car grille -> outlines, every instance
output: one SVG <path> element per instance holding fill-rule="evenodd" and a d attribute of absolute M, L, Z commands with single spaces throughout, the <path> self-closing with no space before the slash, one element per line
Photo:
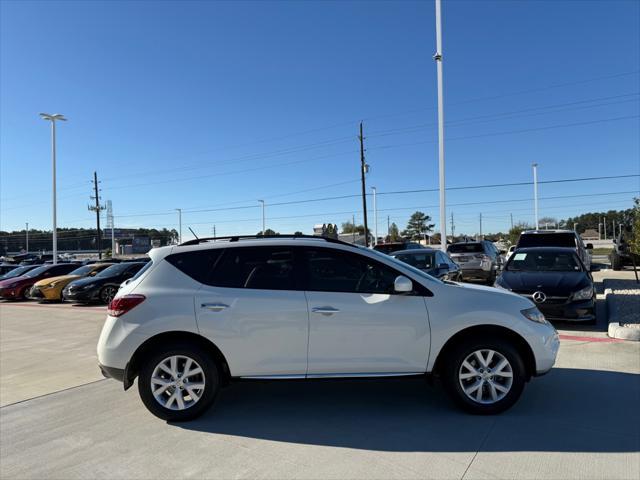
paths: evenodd
<path fill-rule="evenodd" d="M 547 296 L 544 302 L 539 303 L 533 300 L 533 294 L 529 293 L 530 292 L 525 293 L 516 291 L 513 293 L 517 293 L 532 300 L 535 303 L 539 305 L 556 305 L 563 304 L 568 302 L 570 298 L 569 296 Z"/>
<path fill-rule="evenodd" d="M 35 286 L 33 286 L 29 291 L 28 297 L 29 296 L 35 298 L 44 298 L 44 296 L 40 290 L 40 289 Z"/>

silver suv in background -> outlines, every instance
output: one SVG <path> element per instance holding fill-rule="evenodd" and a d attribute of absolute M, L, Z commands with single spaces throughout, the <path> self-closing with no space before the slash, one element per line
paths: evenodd
<path fill-rule="evenodd" d="M 492 286 L 497 276 L 497 272 L 501 269 L 504 262 L 502 254 L 495 246 L 492 242 L 485 240 L 480 241 L 475 241 L 455 243 L 448 246 L 447 251 L 449 255 L 460 267 L 462 274 L 463 280 L 480 280 Z"/>
<path fill-rule="evenodd" d="M 576 253 L 588 271 L 591 269 L 591 255 L 589 251 L 593 249 L 593 245 L 590 242 L 585 245 L 578 233 L 572 230 L 530 230 L 522 232 L 517 243 L 516 250 L 521 248 L 540 247 L 563 247 L 575 249 Z"/>

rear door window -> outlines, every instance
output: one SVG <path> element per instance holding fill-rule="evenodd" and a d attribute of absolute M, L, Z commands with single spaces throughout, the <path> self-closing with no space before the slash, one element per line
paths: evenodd
<path fill-rule="evenodd" d="M 208 284 L 213 286 L 231 288 L 265 289 L 270 290 L 296 290 L 296 285 L 294 267 L 294 249 L 289 247 L 249 247 L 245 248 L 227 248 L 217 263 Z"/>

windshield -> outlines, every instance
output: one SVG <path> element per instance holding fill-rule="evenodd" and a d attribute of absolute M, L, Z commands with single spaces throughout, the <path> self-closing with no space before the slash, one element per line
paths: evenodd
<path fill-rule="evenodd" d="M 69 275 L 74 275 L 83 276 L 88 274 L 93 270 L 92 266 L 86 265 L 88 266 L 83 266 L 76 269 L 69 273 Z"/>
<path fill-rule="evenodd" d="M 419 253 L 414 253 L 400 254 L 394 255 L 397 259 L 419 269 L 428 270 L 434 268 L 435 258 L 435 252 L 421 252 Z"/>
<path fill-rule="evenodd" d="M 35 268 L 24 275 L 24 276 L 29 278 L 33 278 L 48 270 L 50 267 L 50 265 L 46 265 L 48 266 L 43 266 Z"/>
<path fill-rule="evenodd" d="M 4 280 L 5 279 L 14 278 L 20 276 L 21 276 L 33 268 L 29 266 L 21 266 L 23 267 L 18 267 L 12 270 L 1 276 L 0 275 L 0 279 Z"/>
<path fill-rule="evenodd" d="M 107 277 L 116 276 L 121 274 L 127 270 L 131 265 L 131 264 L 126 263 L 119 264 L 113 265 L 107 268 L 96 275 L 96 277 Z"/>
<path fill-rule="evenodd" d="M 513 254 L 506 267 L 506 271 L 554 271 L 558 272 L 581 271 L 582 269 L 579 261 L 574 253 L 560 252 L 518 252 Z"/>
<path fill-rule="evenodd" d="M 542 247 L 546 246 L 551 247 L 563 247 L 576 248 L 576 241 L 574 233 L 536 233 L 534 234 L 523 234 L 521 235 L 517 244 L 518 248 L 533 247 Z"/>
<path fill-rule="evenodd" d="M 478 243 L 460 243 L 458 244 L 453 244 L 448 247 L 448 252 L 453 253 L 483 253 L 483 248 L 482 244 Z"/>

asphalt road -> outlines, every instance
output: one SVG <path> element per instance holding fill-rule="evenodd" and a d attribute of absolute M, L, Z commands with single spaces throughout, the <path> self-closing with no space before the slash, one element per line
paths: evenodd
<path fill-rule="evenodd" d="M 455 409 L 439 387 L 432 387 L 419 380 L 390 380 L 260 383 L 236 383 L 222 392 L 215 406 L 200 420 L 183 424 L 167 424 L 150 415 L 141 404 L 135 387 L 125 393 L 116 381 L 101 380 L 95 364 L 95 346 L 105 309 L 0 303 L 0 425 L 0 478 L 368 478 L 550 478 L 635 479 L 640 476 L 640 343 L 609 340 L 602 331 L 602 325 L 587 329 L 564 329 L 558 364 L 549 374 L 528 384 L 519 403 L 503 415 L 488 417 L 469 416 Z"/>

